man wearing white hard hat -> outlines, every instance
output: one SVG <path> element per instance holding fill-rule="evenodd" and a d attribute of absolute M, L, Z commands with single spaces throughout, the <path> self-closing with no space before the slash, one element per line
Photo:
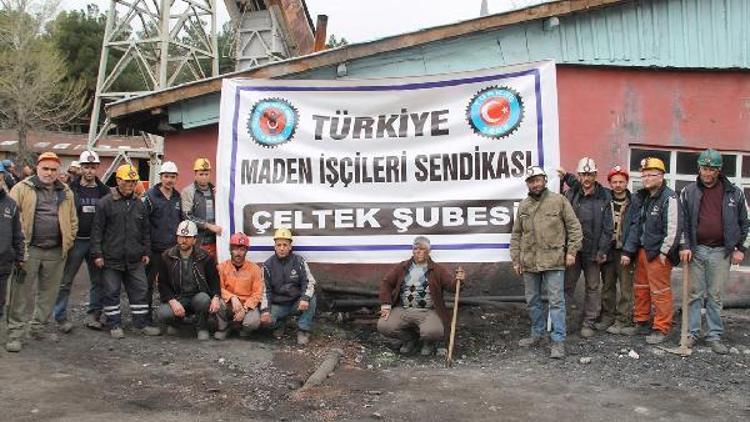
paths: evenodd
<path fill-rule="evenodd" d="M 198 340 L 204 341 L 209 340 L 208 321 L 209 314 L 216 314 L 221 308 L 219 281 L 216 263 L 212 256 L 202 249 L 196 246 L 198 231 L 196 224 L 188 219 L 180 223 L 176 229 L 177 245 L 163 252 L 159 267 L 159 279 L 158 283 L 162 304 L 158 309 L 157 314 L 160 320 L 168 324 L 168 334 L 173 334 L 178 331 L 173 324 L 191 314 L 196 315 L 196 326 Z"/>
<path fill-rule="evenodd" d="M 564 342 L 566 337 L 565 319 L 564 272 L 565 268 L 574 265 L 576 255 L 581 246 L 581 227 L 569 202 L 561 195 L 547 190 L 547 176 L 542 168 L 534 166 L 526 170 L 526 184 L 529 192 L 527 197 L 520 202 L 513 226 L 510 247 L 510 252 L 514 270 L 519 275 L 523 276 L 527 306 L 531 323 L 531 335 L 518 341 L 521 347 L 530 347 L 540 343 L 545 333 L 545 314 L 542 300 L 543 288 L 548 297 L 549 313 L 552 325 L 550 358 L 561 359 L 565 356 Z"/>
<path fill-rule="evenodd" d="M 151 304 L 153 300 L 154 285 L 156 281 L 163 252 L 177 244 L 176 231 L 179 224 L 182 220 L 181 195 L 175 188 L 179 172 L 175 162 L 166 161 L 162 163 L 159 173 L 160 182 L 149 189 L 143 197 L 147 210 L 150 228 L 151 244 L 151 250 L 150 261 L 146 269 L 147 273 L 148 285 L 147 299 L 149 304 L 148 320 L 152 321 L 151 310 Z"/>
<path fill-rule="evenodd" d="M 606 262 L 610 251 L 613 232 L 613 220 L 610 208 L 611 194 L 597 180 L 597 166 L 591 157 L 584 157 L 579 160 L 577 168 L 577 177 L 562 170 L 558 170 L 562 179 L 569 187 L 564 196 L 569 200 L 581 225 L 583 236 L 582 248 L 576 256 L 576 264 L 566 270 L 565 279 L 565 289 L 566 301 L 569 306 L 573 304 L 573 296 L 578 280 L 583 272 L 585 283 L 583 310 L 583 322 L 580 332 L 582 337 L 589 338 L 595 334 L 595 329 L 604 331 L 615 321 L 598 321 L 601 308 L 601 285 L 600 266 Z"/>
<path fill-rule="evenodd" d="M 80 156 L 81 168 L 81 174 L 68 185 L 73 192 L 79 226 L 74 243 L 66 261 L 60 288 L 54 308 L 53 315 L 60 331 L 68 334 L 73 328 L 73 324 L 67 319 L 67 308 L 73 281 L 82 263 L 86 261 L 90 284 L 87 311 L 87 316 L 84 323 L 86 327 L 99 330 L 103 327 L 101 322 L 102 310 L 102 270 L 95 265 L 90 253 L 90 240 L 91 230 L 98 201 L 109 193 L 109 188 L 97 177 L 96 173 L 100 165 L 99 155 L 93 151 L 83 151 Z"/>

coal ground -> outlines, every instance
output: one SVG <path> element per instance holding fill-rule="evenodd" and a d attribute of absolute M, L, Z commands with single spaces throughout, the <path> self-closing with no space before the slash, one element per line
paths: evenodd
<path fill-rule="evenodd" d="M 72 318 L 78 324 L 72 334 L 60 335 L 59 342 L 29 340 L 21 353 L 11 354 L 0 349 L 0 420 L 17 421 L 223 421 L 246 420 L 273 421 L 355 421 L 369 420 L 458 421 L 537 420 L 542 421 L 607 420 L 742 421 L 750 419 L 750 310 L 725 310 L 726 342 L 733 350 L 726 356 L 716 355 L 702 343 L 691 357 L 683 358 L 646 344 L 643 339 L 601 334 L 585 340 L 572 333 L 567 339 L 568 356 L 562 361 L 549 360 L 546 345 L 528 350 L 517 347 L 517 340 L 527 334 L 529 323 L 522 305 L 504 310 L 475 307 L 461 309 L 455 363 L 447 369 L 442 357 L 403 357 L 394 352 L 393 344 L 375 333 L 372 312 L 364 310 L 341 314 L 322 311 L 310 345 L 302 349 L 294 344 L 294 328 L 290 326 L 280 342 L 263 333 L 247 339 L 232 338 L 224 342 L 197 343 L 188 326 L 176 337 L 144 338 L 126 329 L 127 338 L 119 341 L 83 327 L 85 271 L 77 281 L 72 302 Z M 300 393 L 298 389 L 333 347 L 345 351 L 338 368 L 323 384 Z M 676 317 L 677 324 L 668 345 L 677 345 L 680 319 Z M 7 335 L 0 329 L 0 342 L 4 343 Z"/>

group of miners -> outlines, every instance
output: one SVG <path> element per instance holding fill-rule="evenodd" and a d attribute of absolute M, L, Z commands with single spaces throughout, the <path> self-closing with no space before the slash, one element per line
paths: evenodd
<path fill-rule="evenodd" d="M 212 337 L 223 341 L 234 330 L 242 337 L 263 326 L 272 330 L 275 336 L 282 337 L 287 317 L 297 315 L 297 344 L 308 344 L 316 306 L 315 281 L 304 259 L 292 251 L 292 235 L 289 229 L 279 228 L 274 235 L 274 254 L 260 266 L 246 259 L 250 238 L 242 232 L 231 234 L 229 241 L 231 258 L 216 265 L 216 239 L 223 229 L 215 223 L 216 191 L 210 180 L 212 163 L 201 157 L 194 162 L 194 182 L 180 193 L 175 187 L 179 174 L 176 164 L 168 161 L 160 167 L 159 182 L 139 194 L 139 173 L 130 163 L 117 167 L 114 188 L 107 187 L 96 175 L 101 162 L 95 151 L 83 151 L 71 179 L 60 178 L 61 159 L 52 152 L 40 153 L 33 174 L 17 179 L 11 163 L 0 163 L 0 283 L 0 315 L 7 311 L 4 317 L 8 329 L 7 352 L 20 352 L 26 338 L 58 340 L 57 332 L 70 333 L 74 328 L 67 311 L 72 285 L 82 263 L 86 261 L 90 282 L 85 327 L 107 331 L 114 338 L 124 338 L 121 310 L 121 290 L 125 290 L 135 331 L 147 336 L 157 336 L 163 333 L 157 322 L 166 324 L 167 333 L 175 333 L 184 325 L 194 324 L 198 340 L 209 340 L 211 319 L 216 327 Z M 153 316 L 154 285 L 158 286 L 160 304 Z M 51 317 L 56 323 L 56 329 L 47 329 Z"/>
<path fill-rule="evenodd" d="M 292 251 L 292 232 L 284 227 L 274 231 L 274 253 L 260 266 L 246 259 L 251 239 L 240 231 L 229 236 L 230 259 L 216 265 L 216 242 L 224 230 L 216 224 L 216 190 L 210 182 L 212 164 L 204 157 L 194 161 L 194 182 L 179 193 L 175 187 L 179 174 L 176 164 L 167 160 L 160 168 L 159 183 L 138 194 L 139 172 L 129 164 L 120 165 L 115 174 L 116 186 L 109 189 L 96 175 L 101 160 L 94 151 L 82 152 L 78 172 L 67 184 L 58 177 L 61 161 L 53 152 L 39 155 L 35 173 L 15 182 L 10 190 L 0 189 L 0 294 L 4 294 L 6 279 L 10 279 L 7 313 L 8 351 L 19 352 L 26 332 L 35 339 L 56 336 L 44 329 L 52 313 L 59 332 L 70 333 L 74 326 L 66 316 L 73 279 L 85 259 L 91 281 L 85 326 L 123 338 L 120 293 L 125 288 L 135 331 L 151 337 L 163 334 L 155 321 L 165 322 L 167 334 L 174 334 L 186 321 L 194 324 L 198 340 L 209 340 L 212 320 L 215 340 L 225 340 L 232 330 L 244 336 L 264 326 L 280 338 L 287 317 L 297 316 L 297 344 L 308 344 L 316 308 L 316 282 L 305 259 Z M 528 167 L 525 180 L 529 195 L 519 203 L 509 246 L 514 271 L 523 278 L 532 332 L 518 344 L 525 348 L 541 343 L 551 329 L 551 358 L 564 358 L 566 333 L 575 323 L 571 310 L 575 288 L 582 273 L 585 282 L 580 337 L 591 338 L 599 331 L 617 335 L 644 335 L 648 344 L 661 344 L 671 330 L 673 313 L 670 270 L 681 262 L 690 267 L 689 346 L 700 339 L 702 308 L 706 309 L 706 329 L 702 336 L 716 354 L 728 353 L 722 341 L 721 296 L 731 265 L 740 263 L 750 242 L 745 194 L 722 174 L 722 154 L 710 149 L 698 155 L 698 178 L 677 194 L 666 185 L 664 161 L 651 156 L 641 160 L 640 173 L 643 188 L 632 194 L 627 188 L 630 176 L 625 168 L 616 165 L 607 173 L 608 189 L 597 182 L 598 168 L 591 157 L 581 158 L 574 175 L 558 169 L 559 177 L 568 188 L 562 195 L 548 190 L 548 176 L 541 167 Z M 417 235 L 412 244 L 412 257 L 395 265 L 380 282 L 378 332 L 400 340 L 400 353 L 432 355 L 450 323 L 444 296 L 466 280 L 463 268 L 453 272 L 432 260 L 430 239 Z M 156 284 L 161 303 L 152 316 L 152 300 Z M 32 316 L 26 297 L 36 290 Z M 0 296 L 1 313 L 5 296 Z"/>
<path fill-rule="evenodd" d="M 545 337 L 548 321 L 551 326 L 550 358 L 564 358 L 566 334 L 576 323 L 571 311 L 576 284 L 582 273 L 585 282 L 580 337 L 587 338 L 595 336 L 597 331 L 626 336 L 643 335 L 648 344 L 661 344 L 670 333 L 674 311 L 671 277 L 672 268 L 682 262 L 682 266 L 689 266 L 690 286 L 688 314 L 689 328 L 688 346 L 692 347 L 703 337 L 714 353 L 726 354 L 729 349 L 720 341 L 724 331 L 721 315 L 723 287 L 729 277 L 730 266 L 743 261 L 746 248 L 750 247 L 748 211 L 743 191 L 722 174 L 723 158 L 719 152 L 709 149 L 699 153 L 697 180 L 684 187 L 679 196 L 667 184 L 665 163 L 657 157 L 647 157 L 640 161 L 640 176 L 643 187 L 633 194 L 627 188 L 630 175 L 622 166 L 615 166 L 607 173 L 608 189 L 597 181 L 598 169 L 593 159 L 585 157 L 579 161 L 575 175 L 558 168 L 561 185 L 569 187 L 561 195 L 547 189 L 547 176 L 542 168 L 530 167 L 527 172 L 528 197 L 520 203 L 512 232 L 510 251 L 514 270 L 523 277 L 528 311 L 531 321 L 531 335 L 519 341 L 521 347 L 538 345 Z M 705 307 L 706 329 L 701 331 L 701 314 Z M 549 312 L 544 312 L 543 297 L 546 293 Z"/>

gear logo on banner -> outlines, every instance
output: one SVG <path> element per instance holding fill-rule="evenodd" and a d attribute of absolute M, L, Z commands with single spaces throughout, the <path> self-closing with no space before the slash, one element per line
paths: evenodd
<path fill-rule="evenodd" d="M 294 106 L 286 100 L 277 98 L 269 98 L 257 102 L 253 107 L 247 124 L 248 132 L 255 142 L 264 147 L 272 148 L 292 140 L 296 130 L 299 121 L 298 112 Z"/>
<path fill-rule="evenodd" d="M 513 133 L 519 126 L 523 118 L 524 110 L 523 102 L 519 93 L 511 88 L 492 86 L 484 89 L 475 94 L 467 106 L 466 115 L 468 123 L 476 134 L 489 138 L 498 139 L 506 137 Z"/>

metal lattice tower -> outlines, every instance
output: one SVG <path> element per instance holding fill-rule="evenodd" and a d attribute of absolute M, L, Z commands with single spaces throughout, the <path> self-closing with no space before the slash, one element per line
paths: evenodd
<path fill-rule="evenodd" d="M 100 114 L 105 103 L 147 93 L 192 81 L 218 75 L 219 59 L 217 41 L 216 0 L 110 0 L 100 60 L 96 90 L 89 131 L 89 148 L 97 150 L 97 141 L 109 131 L 110 123 L 107 118 L 100 126 Z M 152 137 L 143 137 L 149 149 L 156 152 Z"/>

